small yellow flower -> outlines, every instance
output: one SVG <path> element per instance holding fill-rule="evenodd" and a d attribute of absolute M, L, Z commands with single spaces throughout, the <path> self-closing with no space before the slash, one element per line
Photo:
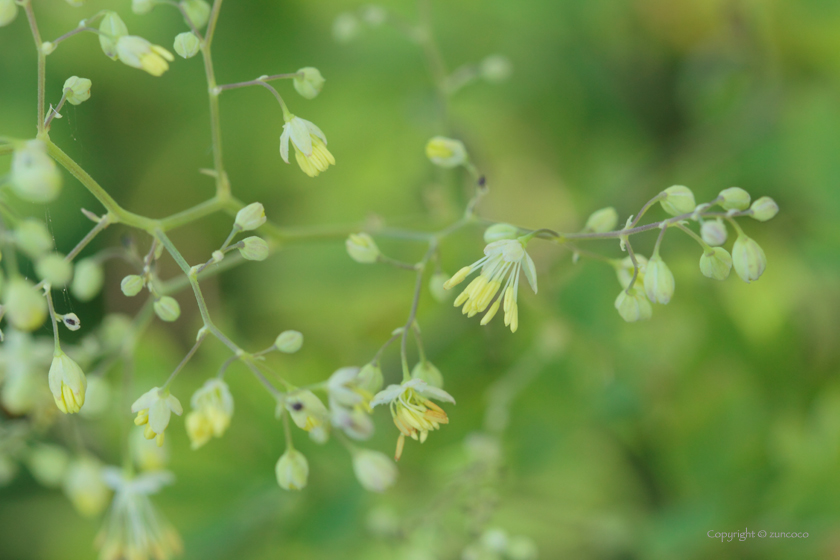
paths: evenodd
<path fill-rule="evenodd" d="M 446 290 L 459 284 L 474 271 L 481 267 L 481 272 L 453 302 L 456 307 L 463 304 L 463 313 L 471 317 L 490 308 L 482 319 L 481 324 L 486 325 L 495 315 L 501 304 L 505 313 L 505 323 L 514 333 L 518 328 L 518 309 L 517 300 L 520 271 L 523 271 L 533 291 L 537 294 L 537 280 L 535 266 L 525 249 L 525 244 L 517 239 L 496 241 L 487 245 L 484 251 L 485 257 L 471 265 L 461 269 L 443 285 Z"/>
<path fill-rule="evenodd" d="M 120 61 L 129 66 L 141 69 L 154 76 L 160 76 L 169 69 L 168 61 L 174 61 L 174 56 L 163 47 L 151 44 L 148 40 L 137 36 L 126 35 L 118 38 L 116 45 L 117 55 Z"/>
<path fill-rule="evenodd" d="M 157 446 L 163 446 L 164 432 L 170 420 L 172 411 L 179 416 L 184 412 L 178 399 L 167 390 L 154 387 L 135 401 L 130 410 L 137 413 L 134 423 L 138 426 L 146 425 L 144 435 L 149 440 L 156 438 Z"/>
<path fill-rule="evenodd" d="M 371 408 L 383 404 L 389 403 L 394 423 L 400 432 L 395 453 L 395 460 L 399 460 L 403 450 L 406 435 L 423 443 L 427 438 L 429 432 L 438 429 L 441 424 L 448 424 L 449 420 L 445 412 L 429 399 L 433 398 L 439 401 L 455 403 L 454 398 L 444 390 L 431 386 L 421 379 L 412 379 L 399 385 L 391 385 L 377 394 L 371 402 Z"/>
<path fill-rule="evenodd" d="M 290 139 L 295 151 L 295 155 L 297 162 L 303 171 L 310 177 L 314 177 L 327 170 L 330 165 L 335 165 L 335 159 L 326 147 L 327 139 L 319 127 L 309 121 L 291 115 L 283 127 L 283 132 L 280 138 L 280 151 L 282 159 L 289 164 L 289 143 Z"/>
<path fill-rule="evenodd" d="M 226 383 L 219 379 L 214 378 L 205 382 L 203 386 L 194 393 L 191 400 L 192 411 L 186 416 L 186 428 L 194 450 L 206 444 L 212 437 L 221 437 L 229 426 L 234 408 L 233 398 Z"/>
<path fill-rule="evenodd" d="M 52 362 L 49 373 L 49 385 L 57 407 L 66 414 L 78 413 L 85 401 L 86 378 L 79 365 L 59 349 Z"/>

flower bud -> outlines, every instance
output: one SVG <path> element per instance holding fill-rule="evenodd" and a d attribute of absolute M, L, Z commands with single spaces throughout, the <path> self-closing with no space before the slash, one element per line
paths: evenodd
<path fill-rule="evenodd" d="M 203 0 L 182 0 L 179 5 L 183 10 L 186 15 L 187 23 L 192 22 L 192 24 L 197 30 L 205 26 L 209 19 L 211 8 L 209 4 Z"/>
<path fill-rule="evenodd" d="M 505 81 L 510 78 L 513 70 L 512 65 L 508 57 L 496 54 L 487 57 L 480 63 L 480 74 L 483 79 L 491 83 L 499 83 Z"/>
<path fill-rule="evenodd" d="M 7 318 L 10 324 L 16 329 L 29 332 L 34 331 L 42 325 L 47 317 L 47 303 L 44 297 L 35 289 L 33 284 L 27 280 L 20 278 L 12 278 L 4 290 L 4 304 Z"/>
<path fill-rule="evenodd" d="M 719 280 L 724 280 L 729 276 L 732 265 L 732 258 L 726 250 L 720 247 L 715 247 L 709 252 L 704 252 L 700 259 L 700 267 L 702 274 L 708 278 Z"/>
<path fill-rule="evenodd" d="M 128 275 L 122 279 L 120 287 L 125 296 L 131 297 L 136 296 L 143 289 L 145 282 L 141 276 L 137 275 Z"/>
<path fill-rule="evenodd" d="M 675 288 L 675 282 L 673 274 L 658 254 L 652 257 L 647 265 L 644 280 L 645 291 L 651 302 L 663 304 L 667 304 L 673 295 Z"/>
<path fill-rule="evenodd" d="M 243 246 L 239 249 L 241 256 L 247 260 L 260 261 L 264 260 L 268 257 L 269 249 L 267 242 L 260 237 L 252 236 L 240 242 Z"/>
<path fill-rule="evenodd" d="M 89 456 L 84 456 L 72 461 L 67 469 L 63 483 L 63 490 L 77 511 L 85 517 L 95 517 L 102 513 L 109 504 L 111 496 L 111 490 L 106 484 L 102 475 L 102 466 L 99 461 Z"/>
<path fill-rule="evenodd" d="M 132 0 L 132 9 L 133 13 L 140 15 L 148 13 L 153 9 L 155 2 L 154 0 Z"/>
<path fill-rule="evenodd" d="M 616 267 L 616 271 L 619 283 L 625 290 L 629 285 L 634 273 L 634 266 L 629 256 L 623 259 Z M 648 264 L 648 259 L 640 254 L 636 253 L 635 257 L 639 267 L 638 274 L 634 286 L 643 286 L 646 268 Z"/>
<path fill-rule="evenodd" d="M 368 363 L 361 368 L 356 378 L 356 387 L 374 395 L 382 389 L 384 383 L 382 370 L 378 362 L 376 363 Z"/>
<path fill-rule="evenodd" d="M 277 462 L 275 470 L 277 480 L 280 487 L 286 490 L 302 490 L 307 484 L 309 469 L 307 460 L 304 455 L 295 449 L 288 449 Z"/>
<path fill-rule="evenodd" d="M 332 28 L 332 32 L 334 40 L 339 43 L 347 43 L 353 40 L 359 33 L 359 21 L 353 14 L 345 12 L 338 15 L 334 21 Z"/>
<path fill-rule="evenodd" d="M 79 317 L 74 313 L 68 313 L 62 316 L 62 322 L 67 329 L 71 331 L 76 331 L 80 329 L 81 325 Z"/>
<path fill-rule="evenodd" d="M 662 191 L 666 196 L 661 199 L 660 203 L 662 207 L 667 213 L 675 216 L 693 212 L 696 207 L 695 199 L 691 190 L 684 186 L 673 186 Z"/>
<path fill-rule="evenodd" d="M 45 444 L 39 444 L 30 451 L 27 461 L 29 469 L 33 476 L 41 485 L 52 488 L 58 487 L 61 483 L 67 469 L 69 462 L 69 457 L 64 448 L 55 445 Z"/>
<path fill-rule="evenodd" d="M 55 163 L 47 153 L 46 145 L 41 140 L 31 140 L 26 142 L 22 148 L 15 150 L 12 160 L 9 180 L 13 190 L 21 198 L 29 202 L 38 203 L 45 203 L 53 201 L 58 196 L 62 186 L 62 176 Z"/>
<path fill-rule="evenodd" d="M 328 412 L 322 401 L 312 392 L 308 390 L 298 390 L 287 397 L 285 404 L 286 408 L 295 424 L 302 429 L 308 432 L 324 424 L 328 417 Z"/>
<path fill-rule="evenodd" d="M 296 91 L 303 97 L 307 99 L 313 99 L 319 94 L 323 87 L 325 80 L 318 69 L 313 67 L 305 67 L 298 70 L 298 74 L 303 74 L 302 78 L 297 76 L 293 80 L 293 84 Z"/>
<path fill-rule="evenodd" d="M 42 54 L 47 55 L 51 54 L 55 50 L 56 46 L 53 42 L 46 41 L 41 43 L 40 50 Z"/>
<path fill-rule="evenodd" d="M 769 197 L 761 197 L 752 204 L 751 209 L 753 212 L 752 217 L 757 220 L 763 222 L 770 220 L 778 213 L 779 207 L 773 199 Z"/>
<path fill-rule="evenodd" d="M 652 315 L 652 307 L 649 301 L 641 291 L 634 287 L 629 290 L 622 290 L 619 294 L 615 301 L 615 306 L 622 318 L 628 322 L 635 322 L 641 320 L 648 320 Z"/>
<path fill-rule="evenodd" d="M 701 236 L 704 242 L 713 247 L 722 245 L 727 240 L 727 230 L 725 225 L 722 220 L 718 219 L 714 221 L 704 221 L 701 227 Z"/>
<path fill-rule="evenodd" d="M 380 254 L 379 249 L 372 237 L 368 234 L 363 232 L 358 234 L 351 234 L 346 241 L 346 249 L 349 255 L 354 261 L 364 264 L 368 264 L 376 262 Z"/>
<path fill-rule="evenodd" d="M 266 221 L 265 209 L 261 203 L 256 202 L 243 207 L 236 215 L 234 227 L 241 231 L 251 231 L 256 229 L 263 225 Z"/>
<path fill-rule="evenodd" d="M 16 18 L 18 11 L 18 7 L 14 0 L 0 0 L 0 27 L 8 25 Z"/>
<path fill-rule="evenodd" d="M 446 290 L 444 286 L 450 276 L 442 272 L 438 271 L 431 276 L 429 283 L 429 289 L 432 296 L 438 303 L 443 303 L 449 299 L 450 293 Z"/>
<path fill-rule="evenodd" d="M 496 241 L 516 239 L 519 235 L 519 228 L 510 224 L 504 223 L 499 223 L 489 226 L 484 233 L 484 242 L 488 244 Z"/>
<path fill-rule="evenodd" d="M 274 345 L 279 351 L 290 354 L 298 351 L 302 347 L 303 341 L 303 334 L 294 330 L 287 330 L 278 335 L 275 341 Z"/>
<path fill-rule="evenodd" d="M 168 51 L 162 47 L 151 43 L 141 36 L 121 36 L 116 42 L 116 52 L 120 61 L 129 66 L 143 70 L 156 77 L 160 76 L 170 68 L 168 62 L 174 61 L 174 56 Z"/>
<path fill-rule="evenodd" d="M 112 11 L 106 11 L 99 28 L 100 32 L 99 39 L 101 47 L 105 55 L 114 60 L 118 59 L 116 43 L 120 38 L 128 35 L 127 27 L 118 14 Z"/>
<path fill-rule="evenodd" d="M 749 207 L 751 198 L 748 192 L 738 187 L 733 187 L 722 190 L 719 194 L 722 200 L 718 204 L 726 210 L 744 210 Z"/>
<path fill-rule="evenodd" d="M 738 276 L 747 283 L 759 279 L 766 267 L 766 257 L 762 248 L 751 238 L 744 234 L 740 234 L 733 245 L 732 254 L 732 262 Z"/>
<path fill-rule="evenodd" d="M 70 290 L 74 297 L 80 301 L 85 302 L 92 300 L 101 291 L 104 281 L 104 272 L 101 264 L 92 258 L 89 258 L 78 261 L 75 267 L 75 273 L 71 285 Z"/>
<path fill-rule="evenodd" d="M 426 146 L 426 156 L 436 165 L 446 168 L 452 168 L 464 164 L 468 161 L 468 157 L 465 146 L 461 141 L 439 136 L 429 140 Z"/>
<path fill-rule="evenodd" d="M 443 377 L 438 368 L 428 361 L 421 361 L 415 365 L 411 373 L 412 379 L 421 379 L 431 386 L 443 389 L 444 382 Z"/>
<path fill-rule="evenodd" d="M 374 492 L 383 492 L 394 484 L 398 475 L 398 471 L 394 461 L 381 452 L 362 449 L 353 453 L 353 468 L 357 479 L 366 490 Z"/>
<path fill-rule="evenodd" d="M 39 258 L 35 264 L 35 270 L 38 277 L 55 287 L 62 288 L 68 284 L 72 278 L 73 274 L 73 266 L 69 261 L 65 260 L 64 256 L 57 253 L 50 253 Z"/>
<path fill-rule="evenodd" d="M 89 79 L 72 76 L 65 81 L 63 89 L 66 94 L 66 101 L 73 105 L 78 105 L 89 99 L 91 95 L 90 90 L 92 83 Z"/>
<path fill-rule="evenodd" d="M 199 52 L 200 46 L 199 40 L 193 32 L 182 32 L 176 36 L 173 47 L 176 53 L 180 56 L 185 59 L 191 58 Z"/>
<path fill-rule="evenodd" d="M 52 250 L 54 246 L 54 242 L 52 236 L 44 223 L 38 219 L 32 218 L 27 218 L 19 223 L 15 230 L 14 239 L 18 247 L 31 258 L 36 258 Z"/>
<path fill-rule="evenodd" d="M 54 356 L 48 375 L 49 387 L 58 408 L 65 414 L 78 413 L 85 401 L 86 378 L 79 365 L 62 351 L 58 349 L 59 354 Z"/>
<path fill-rule="evenodd" d="M 607 207 L 594 212 L 587 220 L 584 230 L 589 232 L 602 233 L 608 232 L 613 230 L 616 228 L 618 221 L 618 215 L 616 210 L 612 207 Z"/>
<path fill-rule="evenodd" d="M 164 296 L 154 302 L 153 307 L 155 312 L 160 319 L 167 322 L 174 322 L 180 317 L 180 307 L 178 303 L 174 298 L 168 296 Z"/>

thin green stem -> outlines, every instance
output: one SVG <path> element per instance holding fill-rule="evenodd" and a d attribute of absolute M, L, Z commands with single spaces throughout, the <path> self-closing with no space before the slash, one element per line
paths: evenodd
<path fill-rule="evenodd" d="M 282 413 L 282 419 L 284 427 L 285 440 L 286 444 L 288 450 L 294 450 L 293 438 L 289 419 L 289 415 L 288 411 L 284 407 Z"/>
<path fill-rule="evenodd" d="M 67 90 L 65 89 L 62 94 L 62 96 L 57 106 L 53 108 L 53 107 L 49 108 L 51 109 L 49 113 L 46 118 L 44 125 L 45 129 L 48 131 L 52 122 L 56 116 L 59 116 L 59 112 L 62 108 L 66 100 L 67 96 Z"/>
<path fill-rule="evenodd" d="M 37 116 L 37 128 L 39 137 L 45 133 L 45 129 L 44 125 L 45 119 L 45 86 L 46 56 L 42 50 L 42 40 L 32 6 L 32 0 L 27 0 L 24 5 L 24 8 L 35 44 L 38 57 L 38 75 Z"/>
<path fill-rule="evenodd" d="M 675 225 L 681 230 L 697 241 L 703 248 L 705 253 L 709 254 L 713 252 L 713 248 L 706 243 L 700 236 L 690 229 L 684 225 L 680 223 Z"/>
<path fill-rule="evenodd" d="M 100 218 L 99 222 L 92 229 L 65 257 L 65 261 L 71 261 L 96 237 L 99 233 L 110 225 L 111 221 L 111 214 L 107 214 Z"/>
<path fill-rule="evenodd" d="M 630 226 L 630 228 L 635 227 L 638 222 L 647 211 L 653 205 L 667 196 L 667 193 L 661 192 L 646 203 L 635 217 Z"/>
<path fill-rule="evenodd" d="M 52 324 L 54 335 L 54 355 L 59 356 L 62 352 L 59 339 L 57 318 L 51 293 L 51 288 L 50 284 L 44 284 L 44 296 L 46 299 L 48 304 L 48 308 Z"/>
<path fill-rule="evenodd" d="M 207 331 L 202 329 L 199 334 L 195 343 L 188 353 L 182 360 L 171 374 L 161 389 L 166 390 L 171 384 L 177 375 L 191 359 L 199 348 L 204 340 L 205 340 Z"/>

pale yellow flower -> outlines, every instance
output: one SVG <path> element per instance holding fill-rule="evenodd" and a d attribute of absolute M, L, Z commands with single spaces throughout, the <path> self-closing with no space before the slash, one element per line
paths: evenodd
<path fill-rule="evenodd" d="M 172 411 L 179 416 L 184 412 L 178 399 L 168 391 L 155 387 L 144 394 L 133 403 L 131 411 L 137 413 L 134 423 L 138 426 L 145 425 L 144 436 L 148 439 L 156 438 L 158 446 L 163 446 L 164 432 L 169 423 Z"/>
<path fill-rule="evenodd" d="M 142 37 L 127 35 L 118 38 L 116 44 L 116 52 L 120 61 L 129 66 L 141 69 L 154 76 L 160 76 L 169 69 L 168 61 L 174 61 L 174 56 L 167 50 L 160 46 L 152 44 Z"/>
<path fill-rule="evenodd" d="M 206 381 L 204 385 L 193 394 L 191 401 L 192 411 L 186 416 L 186 428 L 194 450 L 207 443 L 213 437 L 221 437 L 229 426 L 234 409 L 233 398 L 226 383 L 219 379 L 214 378 Z"/>
<path fill-rule="evenodd" d="M 326 146 L 327 140 L 321 129 L 311 122 L 292 115 L 284 125 L 282 134 L 280 138 L 280 153 L 283 160 L 289 164 L 289 143 L 290 139 L 295 151 L 296 161 L 304 172 L 310 177 L 314 177 L 327 170 L 330 165 L 335 165 L 335 159 Z"/>

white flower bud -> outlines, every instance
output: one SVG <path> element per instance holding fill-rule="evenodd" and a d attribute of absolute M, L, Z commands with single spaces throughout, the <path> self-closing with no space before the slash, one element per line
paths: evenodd
<path fill-rule="evenodd" d="M 366 233 L 360 233 L 358 234 L 351 234 L 346 241 L 346 249 L 349 255 L 354 261 L 364 264 L 368 264 L 376 262 L 380 254 L 379 249 L 372 237 Z"/>
<path fill-rule="evenodd" d="M 765 196 L 758 199 L 752 204 L 751 209 L 753 212 L 752 217 L 757 220 L 763 222 L 770 220 L 778 213 L 779 207 L 773 199 Z"/>
<path fill-rule="evenodd" d="M 111 496 L 111 490 L 106 484 L 102 475 L 103 467 L 99 461 L 89 456 L 84 456 L 71 462 L 66 472 L 63 483 L 63 490 L 77 511 L 85 517 L 95 517 L 102 513 L 109 504 Z"/>
<path fill-rule="evenodd" d="M 613 231 L 616 227 L 619 219 L 617 211 L 612 207 L 608 207 L 596 211 L 588 217 L 584 230 L 589 232 L 602 233 Z"/>
<path fill-rule="evenodd" d="M 295 424 L 302 429 L 308 432 L 318 427 L 323 425 L 328 418 L 328 412 L 322 401 L 313 393 L 308 390 L 297 390 L 286 398 L 285 406 Z"/>
<path fill-rule="evenodd" d="M 425 149 L 427 157 L 436 165 L 446 168 L 451 168 L 465 164 L 468 160 L 467 150 L 461 141 L 439 136 L 429 139 Z"/>
<path fill-rule="evenodd" d="M 101 291 L 104 281 L 104 272 L 101 264 L 92 258 L 88 258 L 78 261 L 75 267 L 75 273 L 70 288 L 71 294 L 80 301 L 85 302 L 92 300 Z"/>
<path fill-rule="evenodd" d="M 36 258 L 52 250 L 54 246 L 54 242 L 51 234 L 43 222 L 34 218 L 29 218 L 20 222 L 15 230 L 14 237 L 16 243 L 19 248 L 31 258 Z"/>
<path fill-rule="evenodd" d="M 75 76 L 71 76 L 64 83 L 63 89 L 66 93 L 66 101 L 73 105 L 78 105 L 90 98 L 91 94 L 90 90 L 92 85 L 91 80 Z"/>
<path fill-rule="evenodd" d="M 131 297 L 136 296 L 143 288 L 145 284 L 144 279 L 138 275 L 128 275 L 122 279 L 120 287 L 125 296 Z"/>
<path fill-rule="evenodd" d="M 293 82 L 295 90 L 303 97 L 307 99 L 313 99 L 319 94 L 323 87 L 325 80 L 318 69 L 313 67 L 305 67 L 298 70 L 298 74 L 303 73 L 303 77 L 294 77 Z"/>
<path fill-rule="evenodd" d="M 635 287 L 628 290 L 622 290 L 619 294 L 615 301 L 615 306 L 622 318 L 628 322 L 635 322 L 641 320 L 648 320 L 652 315 L 652 308 L 651 304 L 642 292 Z"/>
<path fill-rule="evenodd" d="M 429 283 L 429 289 L 432 296 L 438 303 L 442 303 L 450 299 L 451 292 L 447 291 L 444 286 L 450 276 L 442 272 L 436 272 L 431 276 Z"/>
<path fill-rule="evenodd" d="M 663 304 L 667 304 L 673 295 L 675 288 L 675 282 L 673 274 L 658 254 L 652 257 L 647 265 L 644 280 L 645 291 L 651 302 Z"/>
<path fill-rule="evenodd" d="M 205 26 L 209 19 L 211 8 L 209 4 L 203 0 L 181 0 L 180 5 L 186 14 L 188 20 L 197 30 Z"/>
<path fill-rule="evenodd" d="M 345 12 L 338 15 L 334 21 L 332 28 L 333 37 L 336 42 L 341 43 L 347 43 L 353 40 L 359 33 L 359 21 L 353 14 Z"/>
<path fill-rule="evenodd" d="M 261 226 L 266 222 L 266 217 L 264 208 L 261 203 L 256 202 L 243 207 L 236 215 L 234 227 L 241 231 L 250 231 L 255 230 Z"/>
<path fill-rule="evenodd" d="M 62 184 L 62 176 L 55 163 L 47 153 L 46 145 L 41 140 L 31 140 L 26 142 L 22 148 L 15 150 L 12 160 L 10 175 L 10 183 L 15 193 L 21 198 L 29 202 L 38 203 L 45 203 L 53 201 L 59 195 Z"/>
<path fill-rule="evenodd" d="M 759 279 L 766 267 L 766 257 L 762 248 L 751 238 L 744 234 L 740 234 L 733 245 L 732 254 L 733 265 L 739 277 L 747 283 Z"/>
<path fill-rule="evenodd" d="M 66 472 L 69 462 L 69 456 L 63 448 L 55 445 L 45 444 L 39 444 L 28 454 L 27 463 L 30 471 L 35 479 L 44 486 L 52 488 L 58 487 L 61 483 Z"/>
<path fill-rule="evenodd" d="M 117 42 L 120 38 L 128 35 L 127 27 L 118 14 L 112 11 L 106 11 L 99 28 L 100 32 L 99 39 L 101 47 L 105 55 L 114 60 L 118 59 L 117 50 Z"/>
<path fill-rule="evenodd" d="M 47 317 L 47 303 L 44 297 L 35 289 L 33 284 L 27 280 L 20 278 L 12 278 L 4 289 L 4 304 L 7 318 L 10 324 L 16 329 L 29 332 L 34 331 L 42 325 Z"/>
<path fill-rule="evenodd" d="M 353 454 L 353 468 L 357 479 L 366 490 L 380 493 L 385 491 L 395 483 L 398 473 L 397 467 L 393 460 L 380 452 L 368 450 L 359 450 Z"/>
<path fill-rule="evenodd" d="M 700 267 L 702 274 L 708 278 L 719 280 L 725 280 L 729 275 L 733 263 L 732 258 L 726 250 L 720 247 L 714 247 L 711 252 L 704 252 L 700 259 Z"/>
<path fill-rule="evenodd" d="M 727 240 L 727 230 L 725 225 L 722 220 L 718 219 L 714 221 L 704 221 L 701 227 L 701 236 L 704 242 L 713 247 L 722 245 Z"/>
<path fill-rule="evenodd" d="M 278 335 L 274 344 L 275 348 L 280 351 L 289 354 L 297 352 L 303 346 L 303 334 L 294 330 L 287 330 Z"/>
<path fill-rule="evenodd" d="M 0 0 L 0 27 L 8 25 L 16 18 L 18 11 L 18 7 L 14 0 Z"/>
<path fill-rule="evenodd" d="M 134 14 L 142 15 L 150 12 L 153 8 L 155 4 L 155 0 L 132 0 L 132 10 Z"/>
<path fill-rule="evenodd" d="M 376 363 L 368 363 L 361 368 L 356 378 L 355 382 L 357 387 L 374 395 L 380 391 L 384 383 L 382 370 L 378 362 Z"/>
<path fill-rule="evenodd" d="M 504 223 L 498 223 L 490 226 L 485 230 L 483 238 L 485 243 L 489 244 L 496 241 L 516 239 L 519 235 L 519 228 L 510 224 Z"/>
<path fill-rule="evenodd" d="M 174 322 L 180 317 L 180 307 L 178 303 L 174 298 L 168 296 L 164 296 L 154 302 L 153 307 L 155 312 L 160 319 L 167 322 Z"/>
<path fill-rule="evenodd" d="M 495 54 L 487 57 L 480 63 L 480 74 L 483 79 L 491 83 L 499 83 L 509 79 L 513 70 L 512 64 L 507 56 Z"/>
<path fill-rule="evenodd" d="M 616 266 L 616 271 L 619 283 L 625 290 L 629 285 L 634 273 L 634 268 L 631 257 L 627 256 Z M 641 254 L 636 253 L 635 257 L 639 267 L 638 275 L 634 284 L 636 286 L 642 286 L 644 282 L 645 271 L 649 260 Z"/>
<path fill-rule="evenodd" d="M 62 351 L 58 350 L 59 354 L 54 357 L 48 374 L 49 386 L 57 406 L 64 414 L 78 413 L 85 401 L 86 377 L 77 363 L 70 358 Z"/>
<path fill-rule="evenodd" d="M 675 216 L 690 213 L 694 211 L 696 207 L 695 199 L 692 191 L 688 188 L 684 186 L 673 186 L 664 190 L 665 196 L 660 202 L 661 206 L 667 213 Z"/>
<path fill-rule="evenodd" d="M 266 241 L 259 237 L 251 236 L 240 242 L 242 245 L 239 249 L 241 256 L 247 260 L 261 261 L 267 259 L 269 252 L 269 248 Z"/>
<path fill-rule="evenodd" d="M 748 192 L 738 187 L 732 187 L 723 190 L 718 194 L 722 199 L 719 203 L 720 206 L 726 210 L 744 210 L 749 207 L 751 198 Z"/>
<path fill-rule="evenodd" d="M 444 382 L 443 377 L 438 368 L 428 361 L 425 362 L 421 361 L 415 365 L 411 373 L 412 379 L 421 379 L 429 385 L 439 388 L 443 388 Z"/>
<path fill-rule="evenodd" d="M 176 53 L 184 59 L 192 58 L 199 52 L 200 44 L 198 37 L 192 32 L 182 32 L 176 36 L 173 47 Z"/>
<path fill-rule="evenodd" d="M 71 281 L 73 274 L 73 266 L 69 261 L 65 260 L 64 256 L 57 253 L 50 253 L 39 258 L 35 264 L 35 269 L 37 276 L 55 287 L 61 288 L 67 285 Z"/>
<path fill-rule="evenodd" d="M 302 490 L 307 484 L 309 471 L 308 462 L 304 455 L 295 449 L 288 449 L 277 462 L 275 470 L 277 481 L 281 488 L 288 490 Z"/>

